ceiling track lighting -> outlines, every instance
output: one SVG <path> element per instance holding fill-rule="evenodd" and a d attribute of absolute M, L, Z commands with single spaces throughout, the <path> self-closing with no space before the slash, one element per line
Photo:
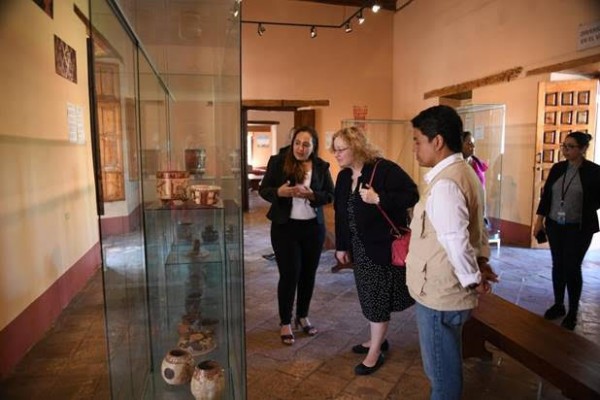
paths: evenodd
<path fill-rule="evenodd" d="M 358 14 L 356 18 L 357 18 L 359 25 L 362 25 L 365 21 L 365 19 L 363 15 L 362 9 L 361 9 Z"/>
<path fill-rule="evenodd" d="M 306 27 L 310 28 L 310 38 L 317 38 L 317 28 L 338 29 L 343 28 L 346 33 L 351 33 L 353 30 L 352 25 L 352 21 L 355 17 L 359 25 L 362 25 L 365 21 L 364 10 L 370 6 L 367 5 L 360 8 L 346 19 L 340 25 L 316 24 L 312 24 L 288 22 L 265 21 L 249 20 L 241 20 L 241 23 L 253 24 L 257 24 L 257 34 L 262 37 L 266 30 L 266 25 L 300 27 Z M 240 9 L 239 5 L 242 0 L 236 0 L 232 13 L 235 18 L 240 14 Z M 379 11 L 381 7 L 378 2 L 373 2 L 371 8 L 375 12 Z"/>

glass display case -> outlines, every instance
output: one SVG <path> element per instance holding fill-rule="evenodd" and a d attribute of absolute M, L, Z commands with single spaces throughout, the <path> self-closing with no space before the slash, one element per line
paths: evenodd
<path fill-rule="evenodd" d="M 99 126 L 107 128 L 101 133 L 99 165 L 112 173 L 116 165 L 124 183 L 118 202 L 103 200 L 105 222 L 101 227 L 106 325 L 108 342 L 111 397 L 115 399 L 182 399 L 207 398 L 197 392 L 206 376 L 218 376 L 219 399 L 245 399 L 244 297 L 243 292 L 240 151 L 240 28 L 238 0 L 181 2 L 173 0 L 157 2 L 123 2 L 115 0 L 92 0 L 90 4 Z M 208 365 L 215 370 L 207 374 Z M 200 37 L 197 23 L 202 26 Z"/>
<path fill-rule="evenodd" d="M 370 119 L 346 119 L 342 121 L 342 127 L 358 126 L 364 129 L 369 141 L 381 150 L 384 157 L 395 162 L 403 168 L 420 187 L 423 183 L 421 177 L 424 170 L 418 164 L 414 156 L 412 148 L 412 126 L 410 121 L 400 120 Z"/>
<path fill-rule="evenodd" d="M 504 152 L 505 128 L 505 117 L 506 109 L 505 105 L 490 104 L 474 105 L 456 108 L 463 121 L 464 130 L 471 132 L 475 145 L 474 154 L 488 166 L 485 172 L 485 185 L 486 207 L 485 214 L 491 243 L 495 243 L 499 249 L 501 241 L 501 228 L 502 160 Z"/>
<path fill-rule="evenodd" d="M 499 248 L 501 240 L 500 222 L 501 218 L 502 156 L 504 152 L 505 116 L 505 105 L 473 105 L 456 109 L 463 120 L 464 130 L 471 132 L 475 143 L 475 155 L 487 164 L 485 189 L 486 219 L 491 243 L 496 244 Z M 413 153 L 412 125 L 409 121 L 399 120 L 353 119 L 342 120 L 342 127 L 358 126 L 364 129 L 369 140 L 381 150 L 384 157 L 396 162 L 405 170 L 418 185 L 421 192 L 425 183 L 423 177 L 428 169 L 419 166 Z"/>

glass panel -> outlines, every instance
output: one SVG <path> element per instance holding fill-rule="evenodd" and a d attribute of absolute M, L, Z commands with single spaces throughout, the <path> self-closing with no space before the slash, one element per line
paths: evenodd
<path fill-rule="evenodd" d="M 463 118 L 464 130 L 471 132 L 475 143 L 474 155 L 487 164 L 488 168 L 485 174 L 485 200 L 486 208 L 485 212 L 487 220 L 490 240 L 498 242 L 500 238 L 502 179 L 502 162 L 504 151 L 505 125 L 505 105 L 475 105 L 458 108 L 458 113 Z"/>
<path fill-rule="evenodd" d="M 120 104 L 124 125 L 138 124 L 133 131 L 123 129 L 123 170 L 128 173 L 126 198 L 121 207 L 131 211 L 118 221 L 130 223 L 135 215 L 135 227 L 119 240 L 111 233 L 106 242 L 116 244 L 105 254 L 106 278 L 107 326 L 111 356 L 110 372 L 113 398 L 191 399 L 190 384 L 174 386 L 169 383 L 171 372 L 161 368 L 166 355 L 171 349 L 186 350 L 192 354 L 194 365 L 209 360 L 215 360 L 224 371 L 225 399 L 245 398 L 245 371 L 241 193 L 240 158 L 240 21 L 231 11 L 239 9 L 239 0 L 179 2 L 111 2 L 109 8 L 104 0 L 92 0 L 93 22 L 109 45 L 101 48 L 117 50 L 119 54 L 103 57 L 103 62 L 118 63 L 120 80 L 116 85 L 103 74 L 101 88 L 112 97 L 116 87 L 126 94 Z M 120 260 L 115 266 L 110 262 L 109 257 Z"/>
<path fill-rule="evenodd" d="M 149 324 L 146 288 L 146 268 L 144 254 L 144 236 L 142 230 L 142 196 L 139 149 L 139 133 L 137 105 L 137 54 L 131 40 L 104 0 L 93 0 L 91 4 L 90 18 L 95 29 L 92 33 L 94 44 L 94 71 L 98 117 L 98 139 L 104 147 L 101 151 L 101 168 L 103 172 L 104 210 L 100 224 L 103 264 L 106 330 L 108 339 L 109 361 L 112 398 L 142 398 L 145 388 L 146 378 L 151 368 L 150 357 Z"/>
<path fill-rule="evenodd" d="M 543 140 L 544 144 L 555 144 L 556 136 L 556 131 L 545 131 Z"/>
<path fill-rule="evenodd" d="M 382 151 L 384 157 L 398 163 L 404 171 L 408 173 L 414 181 L 420 185 L 423 185 L 422 176 L 426 170 L 419 167 L 413 152 L 413 147 L 412 126 L 410 121 L 397 120 L 353 119 L 342 120 L 342 127 L 354 126 L 358 126 L 364 129 L 369 140 Z"/>

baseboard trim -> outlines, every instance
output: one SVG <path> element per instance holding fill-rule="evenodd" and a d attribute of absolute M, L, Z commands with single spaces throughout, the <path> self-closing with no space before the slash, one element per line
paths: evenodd
<path fill-rule="evenodd" d="M 42 294 L 0 332 L 0 378 L 4 377 L 10 373 L 31 347 L 39 341 L 52 326 L 62 311 L 70 302 L 85 286 L 88 281 L 101 264 L 101 255 L 100 244 L 98 242 L 89 250 Z"/>

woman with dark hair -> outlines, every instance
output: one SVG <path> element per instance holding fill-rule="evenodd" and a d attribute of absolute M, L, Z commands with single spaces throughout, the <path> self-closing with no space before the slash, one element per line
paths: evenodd
<path fill-rule="evenodd" d="M 583 283 L 581 265 L 595 232 L 599 231 L 597 211 L 600 207 L 600 166 L 584 158 L 592 136 L 587 133 L 577 131 L 569 133 L 560 147 L 565 160 L 553 165 L 544 186 L 537 212 L 533 233 L 536 237 L 545 228 L 550 247 L 552 259 L 552 277 L 554 297 L 554 303 L 544 314 L 545 319 L 556 319 L 566 315 L 560 325 L 572 331 L 576 326 L 578 309 Z M 564 305 L 565 287 L 569 295 L 568 314 Z"/>
<path fill-rule="evenodd" d="M 314 287 L 316 272 L 319 262 L 325 236 L 324 216 L 322 206 L 332 202 L 334 189 L 328 163 L 317 156 L 318 148 L 318 134 L 312 127 L 301 127 L 294 130 L 288 150 L 270 158 L 259 189 L 260 196 L 271 203 L 267 216 L 271 221 L 271 241 L 279 271 L 278 294 L 278 302 L 280 322 L 280 336 L 283 344 L 292 345 L 295 341 L 291 326 L 293 305 L 296 297 L 296 312 L 294 321 L 296 328 L 301 327 L 303 332 L 311 337 L 319 333 L 308 319 L 308 313 Z"/>
<path fill-rule="evenodd" d="M 391 226 L 382 213 L 383 209 L 397 227 L 406 227 L 408 222 L 408 209 L 415 205 L 419 197 L 416 184 L 400 166 L 381 157 L 379 151 L 369 143 L 361 128 L 349 127 L 334 133 L 330 149 L 342 169 L 338 175 L 335 190 L 335 203 L 336 258 L 343 264 L 353 262 L 357 292 L 362 311 L 370 326 L 370 339 L 353 347 L 352 352 L 365 355 L 364 361 L 355 367 L 356 375 L 368 375 L 380 368 L 384 361 L 383 352 L 390 348 L 386 338 L 391 312 L 401 311 L 414 304 L 406 286 L 406 270 L 391 264 Z"/>

